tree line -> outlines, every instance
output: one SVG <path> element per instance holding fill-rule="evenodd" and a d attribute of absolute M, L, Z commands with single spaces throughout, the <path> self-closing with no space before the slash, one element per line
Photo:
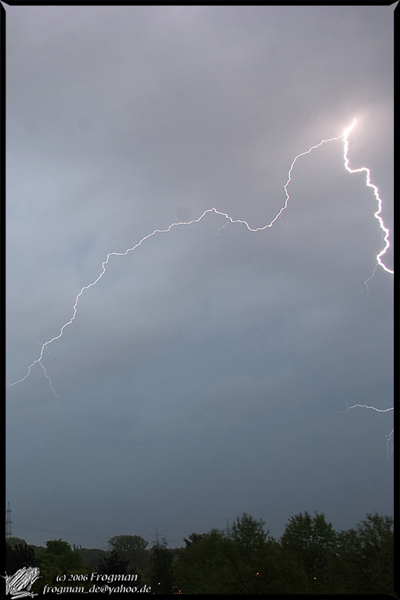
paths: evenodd
<path fill-rule="evenodd" d="M 49 540 L 44 547 L 33 546 L 18 538 L 7 538 L 6 543 L 6 571 L 9 575 L 26 566 L 39 566 L 41 577 L 34 584 L 32 590 L 38 594 L 46 586 L 55 586 L 60 574 L 76 575 L 75 581 L 81 581 L 80 585 L 88 589 L 93 582 L 94 572 L 100 580 L 107 581 L 107 575 L 135 576 L 135 585 L 139 588 L 146 586 L 154 594 L 341 594 L 386 594 L 398 598 L 394 586 L 394 535 L 392 518 L 371 513 L 353 529 L 337 532 L 322 514 L 304 512 L 290 518 L 279 541 L 270 536 L 263 520 L 257 520 L 245 513 L 236 519 L 229 532 L 212 528 L 208 533 L 193 533 L 183 540 L 185 545 L 176 549 L 169 549 L 165 540 L 148 549 L 148 542 L 138 535 L 119 535 L 110 539 L 110 550 L 90 549 L 74 546 L 63 540 Z M 108 581 L 110 586 L 119 585 L 119 581 Z"/>

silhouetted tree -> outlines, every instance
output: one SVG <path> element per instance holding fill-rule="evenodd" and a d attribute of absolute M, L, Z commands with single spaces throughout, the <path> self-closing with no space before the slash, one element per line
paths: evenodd
<path fill-rule="evenodd" d="M 99 562 L 97 566 L 97 572 L 103 574 L 127 574 L 127 567 L 129 561 L 123 559 L 116 550 L 111 550 L 110 556 L 106 556 L 102 558 Z"/>
<path fill-rule="evenodd" d="M 222 541 L 222 549 L 231 568 L 229 574 L 233 593 L 251 594 L 272 593 L 276 591 L 274 587 L 274 573 L 275 569 L 274 560 L 278 544 L 264 529 L 265 524 L 263 520 L 258 521 L 249 515 L 245 513 L 240 517 L 238 517 L 232 527 L 230 536 Z"/>
<path fill-rule="evenodd" d="M 6 542 L 11 546 L 12 549 L 16 544 L 22 544 L 24 545 L 28 543 L 23 539 L 15 536 L 11 536 L 6 538 Z"/>
<path fill-rule="evenodd" d="M 91 548 L 89 549 L 80 547 L 75 550 L 82 556 L 82 560 L 85 566 L 91 571 L 95 571 L 100 560 L 107 556 L 107 551 L 101 549 Z"/>
<path fill-rule="evenodd" d="M 374 515 L 368 514 L 366 519 L 360 522 L 356 528 L 341 532 L 338 536 L 338 547 L 335 557 L 335 561 L 341 593 L 356 594 L 388 594 L 397 597 L 394 590 L 394 542 L 393 519 L 386 516 L 379 516 L 376 512 Z"/>
<path fill-rule="evenodd" d="M 173 555 L 169 549 L 168 551 L 166 541 L 164 539 L 162 544 L 157 544 L 151 549 L 150 558 L 150 582 L 153 595 L 154 594 L 173 594 L 173 569 L 172 567 Z"/>
<path fill-rule="evenodd" d="M 334 587 L 335 583 L 333 575 L 334 571 L 333 566 L 334 553 L 337 545 L 337 535 L 331 524 L 326 521 L 324 515 L 316 513 L 316 517 L 312 517 L 306 512 L 290 518 L 284 533 L 281 538 L 281 546 L 286 555 L 294 560 L 307 577 L 308 583 L 308 593 L 334 593 Z"/>
<path fill-rule="evenodd" d="M 41 559 L 42 564 L 44 563 L 48 563 L 57 567 L 59 573 L 78 573 L 85 572 L 85 568 L 81 556 L 78 551 L 74 551 L 69 543 L 60 539 L 55 540 L 46 541 L 46 547 Z"/>
<path fill-rule="evenodd" d="M 141 536 L 135 535 L 118 535 L 120 536 L 115 536 L 110 539 L 110 543 L 112 550 L 115 550 L 124 560 L 128 561 L 129 567 L 131 572 L 145 571 L 149 565 L 149 551 L 146 550 L 148 543 Z"/>
<path fill-rule="evenodd" d="M 78 551 L 74 551 L 69 543 L 60 539 L 47 541 L 44 551 L 38 552 L 36 558 L 37 563 L 40 569 L 40 579 L 34 584 L 33 588 L 35 592 L 40 592 L 45 584 L 50 585 L 55 585 L 56 577 L 61 574 L 86 574 L 86 569 L 82 561 L 82 558 Z"/>
<path fill-rule="evenodd" d="M 16 543 L 13 548 L 6 541 L 6 572 L 10 575 L 15 573 L 15 572 L 23 567 L 36 566 L 34 547 L 29 546 L 25 543 Z"/>
<path fill-rule="evenodd" d="M 222 548 L 223 533 L 218 530 L 214 529 L 208 533 L 202 534 L 192 534 L 185 541 L 186 547 L 179 550 L 178 558 L 174 566 L 174 578 L 175 584 L 179 591 L 185 594 L 208 594 L 229 593 L 231 590 L 227 582 L 228 578 L 225 576 L 224 571 L 228 564 Z"/>

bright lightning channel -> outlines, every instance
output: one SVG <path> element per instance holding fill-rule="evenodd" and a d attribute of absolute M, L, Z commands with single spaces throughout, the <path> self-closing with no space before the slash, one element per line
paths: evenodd
<path fill-rule="evenodd" d="M 381 216 L 382 206 L 382 201 L 380 197 L 378 187 L 371 182 L 371 176 L 370 169 L 366 167 L 362 167 L 355 169 L 350 168 L 348 156 L 349 142 L 348 137 L 349 133 L 356 123 L 356 119 L 354 119 L 352 124 L 346 129 L 342 135 L 344 142 L 344 164 L 347 171 L 351 174 L 363 172 L 366 174 L 366 185 L 373 189 L 376 200 L 377 200 L 378 208 L 374 215 L 378 221 L 383 233 L 383 238 L 384 246 L 380 253 L 377 256 L 377 261 L 372 274 L 365 282 L 366 285 L 373 277 L 379 264 L 387 273 L 394 274 L 394 271 L 387 267 L 382 260 L 382 258 L 386 253 L 390 245 L 389 239 L 390 231 L 385 225 Z"/>
<path fill-rule="evenodd" d="M 366 185 L 373 189 L 376 200 L 377 200 L 378 208 L 374 215 L 378 221 L 383 233 L 383 238 L 384 246 L 380 253 L 376 257 L 377 261 L 374 267 L 371 276 L 364 282 L 369 292 L 368 283 L 374 276 L 377 268 L 380 265 L 387 273 L 394 274 L 394 271 L 388 268 L 384 263 L 382 259 L 390 246 L 389 237 L 390 231 L 385 225 L 381 216 L 382 206 L 382 200 L 381 200 L 378 187 L 371 182 L 371 177 L 370 170 L 366 167 L 355 169 L 350 168 L 348 156 L 349 144 L 348 137 L 349 133 L 356 123 L 356 119 L 354 119 L 352 124 L 343 132 L 344 146 L 344 164 L 347 171 L 352 174 L 363 172 L 366 174 Z M 362 404 L 355 404 L 347 408 L 346 412 L 351 409 L 362 408 L 381 413 L 385 413 L 393 410 L 393 407 L 385 409 L 379 409 L 375 407 Z M 394 427 L 386 437 L 387 455 L 387 460 L 389 459 L 393 451 L 389 444 L 394 432 Z"/>
<path fill-rule="evenodd" d="M 312 146 L 308 150 L 297 155 L 292 162 L 289 169 L 287 181 L 283 187 L 286 196 L 284 204 L 274 218 L 267 224 L 261 227 L 251 228 L 247 221 L 239 219 L 234 219 L 226 213 L 213 208 L 205 210 L 199 218 L 184 222 L 174 222 L 166 229 L 156 229 L 151 233 L 142 238 L 139 242 L 124 252 L 110 252 L 102 264 L 102 270 L 96 279 L 91 283 L 83 287 L 76 296 L 71 319 L 61 327 L 59 334 L 42 344 L 39 357 L 29 365 L 27 374 L 19 380 L 7 385 L 7 388 L 23 382 L 28 378 L 35 365 L 39 364 L 42 369 L 51 389 L 58 399 L 60 399 L 42 362 L 44 351 L 47 347 L 62 336 L 64 331 L 75 320 L 79 301 L 84 292 L 97 284 L 106 271 L 111 256 L 124 256 L 136 249 L 147 240 L 158 233 L 169 233 L 173 227 L 193 224 L 200 222 L 209 212 L 226 217 L 227 222 L 244 224 L 250 232 L 258 232 L 271 227 L 286 209 L 290 198 L 288 188 L 291 181 L 292 172 L 298 159 L 319 148 L 324 144 L 343 139 L 344 143 L 344 152 L 343 156 L 345 169 L 351 174 L 361 172 L 366 172 L 366 185 L 373 189 L 378 205 L 378 209 L 374 215 L 378 220 L 384 235 L 384 247 L 377 256 L 377 262 L 372 275 L 367 281 L 372 278 L 379 264 L 387 273 L 395 273 L 383 263 L 382 258 L 390 246 L 389 239 L 389 231 L 385 226 L 381 215 L 382 203 L 378 188 L 371 182 L 370 171 L 366 166 L 356 169 L 350 169 L 348 155 L 349 144 L 348 137 L 355 124 L 355 118 L 353 123 L 339 136 L 321 140 L 318 144 Z M 382 411 L 373 407 L 365 407 L 372 408 L 378 412 L 385 412 L 392 409 Z"/>
<path fill-rule="evenodd" d="M 384 413 L 388 412 L 394 409 L 392 407 L 385 409 L 379 409 L 373 406 L 371 406 L 360 404 L 354 404 L 356 405 L 348 406 L 348 407 L 346 411 L 341 411 L 343 412 L 347 412 L 347 410 L 353 409 L 358 407 L 368 409 L 370 409 L 377 412 Z"/>

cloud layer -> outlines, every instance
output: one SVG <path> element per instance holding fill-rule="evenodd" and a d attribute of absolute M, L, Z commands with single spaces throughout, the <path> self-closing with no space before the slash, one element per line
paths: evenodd
<path fill-rule="evenodd" d="M 181 544 L 183 535 L 221 526 L 244 511 L 264 520 L 273 535 L 280 536 L 289 517 L 304 510 L 324 512 L 338 529 L 354 526 L 368 512 L 392 513 L 392 458 L 386 461 L 386 437 L 392 429 L 392 415 L 357 409 L 341 413 L 356 403 L 386 408 L 393 404 L 392 313 L 392 276 L 379 269 L 365 287 L 382 245 L 382 233 L 374 216 L 376 201 L 362 174 L 351 175 L 344 169 L 342 140 L 327 144 L 298 160 L 291 176 L 289 206 L 271 228 L 255 233 L 216 214 L 207 214 L 200 222 L 156 234 L 125 256 L 111 256 L 104 277 L 81 296 L 74 323 L 44 351 L 43 364 L 60 399 L 55 396 L 38 364 L 26 380 L 8 389 L 8 492 L 16 534 L 36 544 L 57 537 L 89 547 L 104 547 L 108 535 L 139 534 L 151 541 L 157 527 L 172 546 Z M 7 7 L 7 381 L 22 379 L 45 341 L 53 338 L 70 318 L 78 291 L 97 278 L 108 253 L 128 250 L 155 229 L 167 229 L 173 222 L 193 220 L 212 207 L 257 228 L 271 221 L 285 202 L 284 186 L 293 158 L 323 140 L 338 136 L 357 117 L 348 148 L 351 167 L 368 166 L 384 200 L 383 216 L 388 227 L 393 229 L 393 7 L 57 7 Z M 392 269 L 391 249 L 386 260 Z"/>

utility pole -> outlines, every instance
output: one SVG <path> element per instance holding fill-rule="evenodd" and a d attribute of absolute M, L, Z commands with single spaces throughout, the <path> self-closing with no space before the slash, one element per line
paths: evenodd
<path fill-rule="evenodd" d="M 8 501 L 8 507 L 6 511 L 6 529 L 5 536 L 6 538 L 11 537 L 12 533 L 11 532 L 11 522 L 12 524 L 11 516 L 10 516 L 12 511 L 11 511 L 10 507 L 10 503 Z"/>
<path fill-rule="evenodd" d="M 226 523 L 225 534 L 228 538 L 230 534 L 231 532 L 231 528 L 230 530 L 228 519 L 226 519 Z"/>

